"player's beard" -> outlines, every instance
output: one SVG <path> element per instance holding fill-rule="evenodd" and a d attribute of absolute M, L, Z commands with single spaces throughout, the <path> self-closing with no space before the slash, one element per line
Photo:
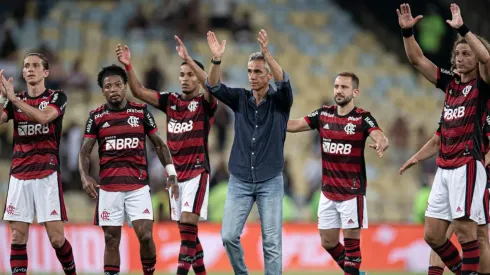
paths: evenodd
<path fill-rule="evenodd" d="M 335 98 L 336 104 L 340 106 L 340 107 L 344 107 L 345 106 L 351 102 L 353 97 L 351 96 L 345 96 L 342 98 L 338 99 L 337 95 Z"/>

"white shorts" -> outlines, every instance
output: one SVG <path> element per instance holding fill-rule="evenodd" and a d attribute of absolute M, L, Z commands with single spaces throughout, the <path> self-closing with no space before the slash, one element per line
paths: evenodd
<path fill-rule="evenodd" d="M 368 220 L 367 205 L 365 196 L 361 196 L 345 201 L 334 201 L 329 199 L 322 193 L 320 198 L 318 212 L 318 227 L 320 230 L 329 229 L 335 229 L 340 228 L 345 229 L 368 228 Z"/>
<path fill-rule="evenodd" d="M 60 176 L 55 172 L 46 177 L 38 179 L 22 180 L 11 176 L 9 183 L 8 190 L 3 219 L 7 221 L 15 221 L 29 223 L 33 223 L 35 215 L 38 223 L 42 224 L 46 222 L 55 221 L 68 221 L 64 202 Z"/>
<path fill-rule="evenodd" d="M 207 172 L 202 173 L 202 174 L 187 181 L 179 182 L 179 198 L 176 200 L 172 197 L 171 190 L 169 190 L 169 194 L 170 206 L 171 210 L 170 213 L 171 219 L 175 221 L 179 221 L 182 212 L 188 212 L 196 214 L 200 216 L 200 220 L 207 220 L 207 214 L 209 190 L 209 176 Z"/>
<path fill-rule="evenodd" d="M 99 190 L 98 199 L 95 213 L 94 224 L 101 226 L 122 226 L 127 218 L 128 223 L 138 220 L 153 220 L 153 214 L 152 203 L 149 186 L 147 185 L 139 189 L 131 191 L 118 192 Z"/>
<path fill-rule="evenodd" d="M 435 176 L 433 185 L 431 190 L 425 215 L 427 217 L 451 221 L 458 218 L 467 217 L 481 225 L 486 223 L 486 218 L 487 214 L 485 208 L 484 197 L 486 188 L 487 180 L 486 172 L 483 165 L 480 161 L 472 161 L 465 165 L 454 169 L 448 169 L 438 168 Z"/>

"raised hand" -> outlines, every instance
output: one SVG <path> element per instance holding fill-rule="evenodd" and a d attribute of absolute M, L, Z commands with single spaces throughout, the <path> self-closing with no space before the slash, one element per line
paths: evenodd
<path fill-rule="evenodd" d="M 261 53 L 264 55 L 269 52 L 268 45 L 268 41 L 267 32 L 263 29 L 260 30 L 257 40 L 259 41 L 259 42 L 261 50 Z"/>
<path fill-rule="evenodd" d="M 226 44 L 226 40 L 223 40 L 220 44 L 216 37 L 216 36 L 213 32 L 209 31 L 207 34 L 207 39 L 209 48 L 213 56 L 213 58 L 218 59 L 220 59 L 223 54 L 225 50 Z"/>
<path fill-rule="evenodd" d="M 399 9 L 395 10 L 397 11 L 399 24 L 402 29 L 408 29 L 413 27 L 419 20 L 423 18 L 422 14 L 417 16 L 418 17 L 413 18 L 411 12 L 409 4 L 401 4 Z"/>
<path fill-rule="evenodd" d="M 464 23 L 461 14 L 460 9 L 458 5 L 453 3 L 450 7 L 452 18 L 451 20 L 446 20 L 446 21 L 452 28 L 457 29 L 461 27 Z"/>
<path fill-rule="evenodd" d="M 84 177 L 86 178 L 82 178 L 83 185 L 83 189 L 85 190 L 89 197 L 93 198 L 91 199 L 96 199 L 98 195 L 96 190 L 99 186 L 93 178 L 89 177 Z"/>
<path fill-rule="evenodd" d="M 6 97 L 7 95 L 6 91 L 1 83 L 0 84 L 0 96 L 2 96 Z M 0 70 L 0 82 L 2 78 L 3 80 L 3 76 L 4 70 L 5 69 Z"/>
<path fill-rule="evenodd" d="M 188 53 L 184 44 L 181 40 L 176 34 L 174 37 L 178 44 L 178 46 L 176 46 L 176 50 L 180 58 L 184 60 L 185 61 L 189 59 L 190 59 L 190 55 Z"/>
<path fill-rule="evenodd" d="M 13 85 L 13 78 L 11 77 L 7 80 L 3 74 L 3 70 L 2 69 L 2 74 L 0 74 L 1 90 L 2 95 L 4 95 L 11 101 L 15 100 L 16 98 Z"/>
<path fill-rule="evenodd" d="M 126 45 L 125 44 L 124 48 L 119 44 L 118 44 L 116 49 L 116 53 L 119 61 L 120 62 L 124 65 L 127 66 L 131 64 L 131 54 L 128 46 Z"/>
<path fill-rule="evenodd" d="M 174 198 L 176 201 L 179 197 L 179 187 L 177 181 L 177 177 L 175 176 L 169 176 L 166 183 L 166 190 L 171 190 L 171 198 Z"/>
<path fill-rule="evenodd" d="M 418 163 L 418 160 L 414 158 L 411 158 L 405 162 L 399 170 L 399 174 L 401 175 L 407 170 Z"/>

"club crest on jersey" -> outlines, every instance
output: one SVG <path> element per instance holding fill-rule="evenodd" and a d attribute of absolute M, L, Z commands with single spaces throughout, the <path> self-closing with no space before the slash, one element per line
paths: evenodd
<path fill-rule="evenodd" d="M 198 106 L 198 102 L 197 101 L 193 101 L 189 103 L 188 107 L 189 111 L 194 112 L 196 111 Z"/>
<path fill-rule="evenodd" d="M 42 101 L 44 102 L 41 102 L 38 108 L 41 110 L 43 110 L 47 107 L 48 103 L 47 101 Z"/>
<path fill-rule="evenodd" d="M 348 123 L 344 128 L 345 132 L 349 135 L 351 135 L 355 134 L 355 131 L 356 125 L 352 124 L 353 123 Z"/>
<path fill-rule="evenodd" d="M 489 125 L 490 127 L 490 115 L 486 117 L 486 121 L 487 125 Z"/>
<path fill-rule="evenodd" d="M 472 85 L 469 85 L 465 87 L 462 92 L 465 97 L 468 95 L 472 88 Z"/>
<path fill-rule="evenodd" d="M 139 118 L 134 116 L 130 116 L 127 121 L 130 126 L 133 127 L 138 127 L 139 125 Z"/>

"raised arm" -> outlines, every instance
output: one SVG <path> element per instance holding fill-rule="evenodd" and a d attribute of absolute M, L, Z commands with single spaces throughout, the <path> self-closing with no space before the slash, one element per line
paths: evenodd
<path fill-rule="evenodd" d="M 489 49 L 484 45 L 480 39 L 474 35 L 464 23 L 459 6 L 456 4 L 451 4 L 450 8 L 452 16 L 452 19 L 446 21 L 451 27 L 457 30 L 460 35 L 464 38 L 475 55 L 479 62 L 480 75 L 486 83 L 490 83 L 490 56 Z"/>
<path fill-rule="evenodd" d="M 208 32 L 207 35 L 208 46 L 213 57 L 211 61 L 212 62 L 206 82 L 206 88 L 212 95 L 235 111 L 237 109 L 238 105 L 239 96 L 243 89 L 234 88 L 230 88 L 220 82 L 220 69 L 221 59 L 225 49 L 226 45 L 226 40 L 223 40 L 221 44 L 218 41 L 214 33 L 212 32 Z"/>
<path fill-rule="evenodd" d="M 423 161 L 435 155 L 439 152 L 440 146 L 440 137 L 438 134 L 434 134 L 432 138 L 415 154 L 408 160 L 403 165 L 399 170 L 400 175 L 401 175 L 407 170 L 411 167 L 415 165 L 420 161 Z"/>
<path fill-rule="evenodd" d="M 420 47 L 416 41 L 413 34 L 413 27 L 419 20 L 423 18 L 422 14 L 414 18 L 413 19 L 411 12 L 409 4 L 402 4 L 399 9 L 397 9 L 399 24 L 402 29 L 404 46 L 408 58 L 410 62 L 419 72 L 423 74 L 426 79 L 435 85 L 437 82 L 437 67 L 428 59 L 424 55 Z"/>
<path fill-rule="evenodd" d="M 198 79 L 201 85 L 204 89 L 204 96 L 207 102 L 211 104 L 216 100 L 213 95 L 209 92 L 206 86 L 206 82 L 207 76 L 206 72 L 200 67 L 199 67 L 189 54 L 184 44 L 179 37 L 175 35 L 175 40 L 177 41 L 178 45 L 176 48 L 178 54 L 184 62 L 189 65 Z"/>
<path fill-rule="evenodd" d="M 222 56 L 226 47 L 226 40 L 223 40 L 220 45 L 217 39 L 215 34 L 210 31 L 207 34 L 207 39 L 209 48 L 212 55 L 212 61 L 213 65 L 211 65 L 207 81 L 210 86 L 214 86 L 218 85 L 220 78 L 220 66 Z"/>
<path fill-rule="evenodd" d="M 9 120 L 9 116 L 12 116 L 12 106 L 11 102 L 7 100 L 7 98 L 3 91 L 5 89 L 0 89 L 0 125 L 7 122 Z M 3 72 L 3 70 L 1 70 L 0 73 L 1 75 Z"/>
<path fill-rule="evenodd" d="M 63 113 L 67 102 L 67 98 L 65 94 L 61 92 L 57 92 L 52 96 L 50 101 L 46 108 L 42 110 L 38 108 L 31 106 L 22 100 L 17 97 L 14 92 L 14 88 L 12 83 L 13 79 L 12 77 L 7 81 L 2 74 L 1 78 L 3 90 L 7 95 L 8 100 L 19 109 L 33 121 L 42 125 L 47 124 L 54 120 Z"/>
<path fill-rule="evenodd" d="M 131 92 L 135 97 L 159 109 L 159 100 L 158 93 L 155 91 L 144 87 L 138 79 L 131 64 L 131 56 L 129 47 L 126 44 L 123 49 L 119 43 L 116 49 L 117 56 L 120 63 L 124 65 L 128 74 L 128 80 Z"/>
<path fill-rule="evenodd" d="M 289 78 L 283 70 L 282 68 L 273 57 L 268 47 L 268 43 L 269 43 L 266 31 L 262 29 L 259 33 L 258 39 L 262 53 L 266 62 L 269 66 L 273 77 L 277 87 L 279 97 L 281 102 L 284 107 L 289 110 L 293 103 L 293 95 L 291 86 L 289 80 Z"/>
<path fill-rule="evenodd" d="M 306 118 L 301 118 L 297 119 L 293 119 L 288 121 L 287 128 L 287 132 L 295 133 L 300 132 L 312 130 L 312 129 L 308 123 L 305 119 Z"/>
<path fill-rule="evenodd" d="M 97 193 L 96 188 L 100 186 L 95 181 L 89 174 L 90 160 L 90 156 L 97 139 L 93 137 L 89 137 L 85 136 L 79 153 L 79 157 L 78 166 L 83 186 L 83 188 L 87 193 L 93 199 L 97 198 Z"/>

